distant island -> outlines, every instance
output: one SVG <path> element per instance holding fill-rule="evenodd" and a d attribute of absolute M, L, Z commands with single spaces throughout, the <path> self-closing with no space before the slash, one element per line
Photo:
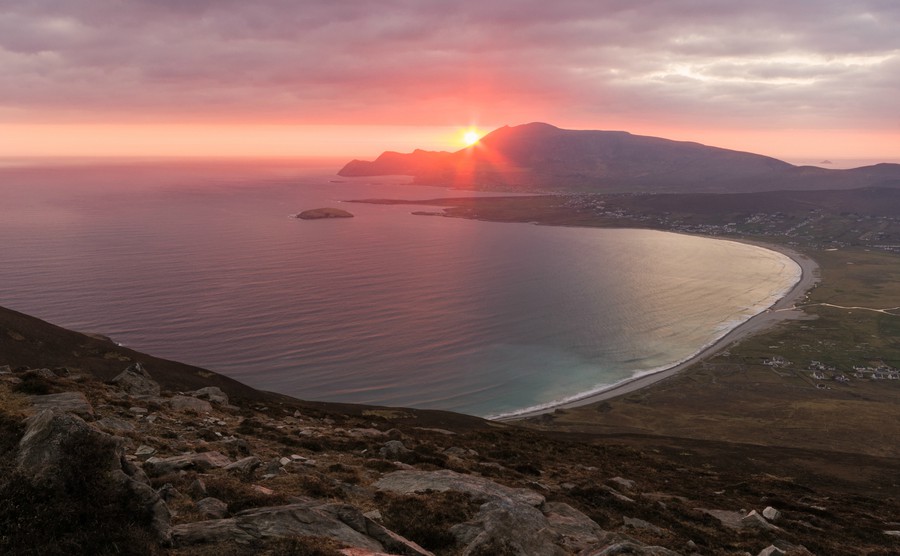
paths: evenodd
<path fill-rule="evenodd" d="M 351 213 L 341 209 L 325 207 L 327 208 L 321 208 L 306 210 L 301 212 L 295 216 L 295 218 L 307 220 L 327 219 L 336 218 L 351 218 L 355 216 Z"/>
<path fill-rule="evenodd" d="M 567 130 L 544 123 L 532 123 L 513 127 L 505 126 L 490 133 L 473 145 L 452 153 L 417 150 L 411 153 L 385 152 L 373 161 L 352 160 L 337 173 L 344 177 L 410 175 L 417 184 L 489 190 L 566 193 L 619 193 L 632 192 L 655 193 L 741 193 L 780 190 L 845 189 L 864 187 L 900 187 L 900 164 L 880 164 L 848 170 L 829 169 L 812 166 L 796 166 L 771 157 L 688 142 L 636 135 L 623 131 Z"/>

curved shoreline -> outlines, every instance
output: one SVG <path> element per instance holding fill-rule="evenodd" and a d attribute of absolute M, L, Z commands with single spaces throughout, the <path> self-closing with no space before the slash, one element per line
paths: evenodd
<path fill-rule="evenodd" d="M 801 298 L 819 281 L 818 264 L 810 257 L 784 246 L 741 239 L 721 238 L 722 240 L 748 244 L 780 253 L 791 259 L 800 267 L 801 275 L 797 282 L 779 299 L 767 309 L 757 314 L 740 324 L 688 359 L 660 371 L 635 377 L 615 384 L 604 390 L 537 409 L 491 418 L 497 421 L 514 421 L 552 412 L 556 410 L 584 406 L 631 393 L 671 377 L 744 338 L 766 329 L 781 321 L 802 318 L 802 310 L 795 308 L 795 302 Z"/>

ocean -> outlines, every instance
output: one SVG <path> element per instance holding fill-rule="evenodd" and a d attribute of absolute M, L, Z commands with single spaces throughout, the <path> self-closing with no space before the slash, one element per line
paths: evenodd
<path fill-rule="evenodd" d="M 506 415 L 575 397 L 682 361 L 778 299 L 799 277 L 798 265 L 779 253 L 735 242 L 645 230 L 587 229 L 484 222 L 410 214 L 422 206 L 343 204 L 343 200 L 371 198 L 418 199 L 474 195 L 468 192 L 405 185 L 405 178 L 341 179 L 334 176 L 340 161 L 221 162 L 135 161 L 59 161 L 36 168 L 27 161 L 5 162 L 0 169 L 0 304 L 72 329 L 105 334 L 128 347 L 218 371 L 256 387 L 306 399 L 454 410 L 480 416 Z M 356 214 L 352 219 L 305 221 L 292 218 L 298 211 L 332 205 Z"/>

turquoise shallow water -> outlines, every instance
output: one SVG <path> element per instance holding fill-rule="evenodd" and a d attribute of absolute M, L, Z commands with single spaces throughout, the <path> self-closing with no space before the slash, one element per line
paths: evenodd
<path fill-rule="evenodd" d="M 238 166 L 153 164 L 40 169 L 2 168 L 0 179 L 0 304 L 79 330 L 101 332 L 133 348 L 207 367 L 261 388 L 309 399 L 448 409 L 479 415 L 498 415 L 557 401 L 679 362 L 776 300 L 796 279 L 799 269 L 784 255 L 738 243 L 642 230 L 598 230 L 492 223 L 410 215 L 415 206 L 340 205 L 340 200 L 362 198 L 431 198 L 470 193 L 397 185 L 398 180 L 334 182 L 333 168 L 310 165 Z M 304 209 L 338 204 L 357 215 L 349 220 L 299 221 L 289 216 Z"/>

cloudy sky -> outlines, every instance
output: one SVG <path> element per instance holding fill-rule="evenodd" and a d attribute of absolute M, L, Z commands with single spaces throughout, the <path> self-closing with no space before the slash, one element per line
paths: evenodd
<path fill-rule="evenodd" d="M 784 157 L 900 159 L 900 3 L 895 0 L 494 0 L 302 0 L 0 0 L 0 155 L 126 154 L 375 155 L 384 149 L 459 148 L 458 137 L 470 125 L 484 132 L 501 125 L 543 121 L 573 129 L 614 129 L 706 143 Z"/>

